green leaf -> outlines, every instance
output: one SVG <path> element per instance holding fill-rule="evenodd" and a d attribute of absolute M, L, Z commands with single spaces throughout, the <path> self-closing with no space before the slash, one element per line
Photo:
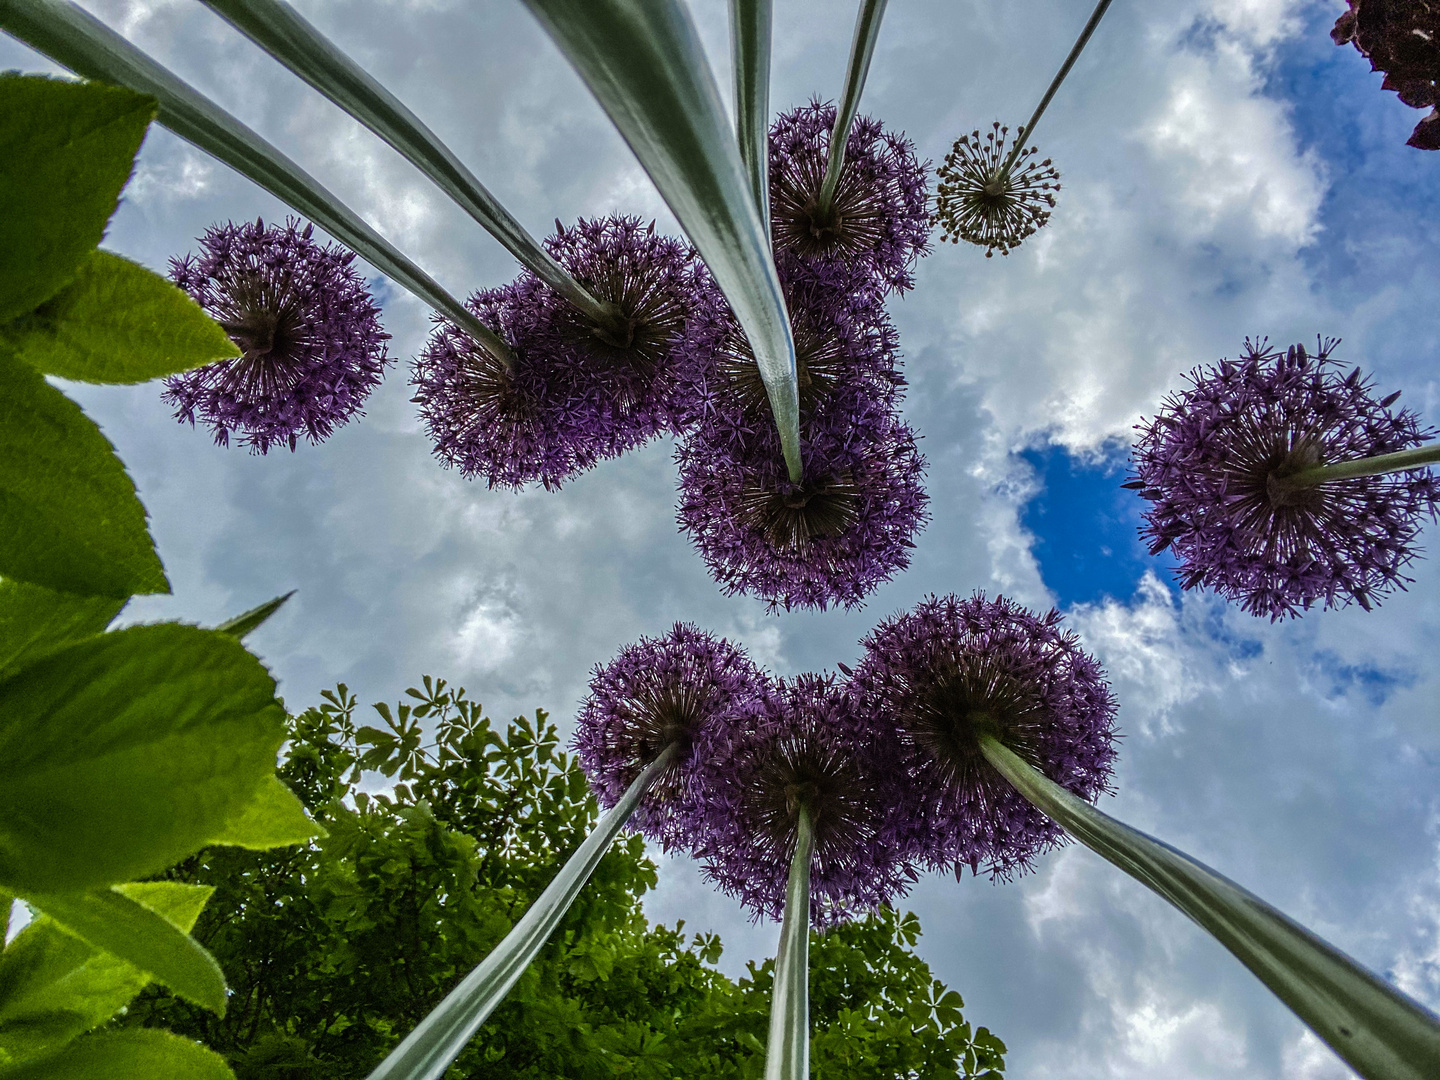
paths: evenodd
<path fill-rule="evenodd" d="M 768 222 L 762 221 L 711 70 L 693 24 L 681 0 L 525 0 L 598 99 L 693 242 L 731 306 L 750 343 L 768 393 L 791 478 L 800 480 L 797 379 L 794 347 L 783 295 L 770 254 Z"/>
<path fill-rule="evenodd" d="M 234 1075 L 219 1055 L 199 1044 L 166 1031 L 130 1028 L 96 1035 L 77 1040 L 52 1055 L 8 1067 L 0 1066 L 0 1080 L 150 1080 L 234 1080 Z"/>
<path fill-rule="evenodd" d="M 735 100 L 736 132 L 740 155 L 751 184 L 752 192 L 762 223 L 770 221 L 768 164 L 769 144 L 769 94 L 773 16 L 771 0 L 730 0 L 731 37 Z"/>
<path fill-rule="evenodd" d="M 326 835 L 325 830 L 309 816 L 303 804 L 279 778 L 271 776 L 263 782 L 255 798 L 224 826 L 220 833 L 210 839 L 210 843 L 259 850 L 301 843 Z"/>
<path fill-rule="evenodd" d="M 0 680 L 47 653 L 103 631 L 124 606 L 126 601 L 107 597 L 79 596 L 57 592 L 35 585 L 0 578 Z"/>
<path fill-rule="evenodd" d="M 508 346 L 451 295 L 281 151 L 69 0 L 6 0 L 0 7 L 0 28 L 85 78 L 126 86 L 153 96 L 159 101 L 158 122 L 225 163 L 304 215 L 409 291 L 454 322 L 496 355 L 509 358 Z"/>
<path fill-rule="evenodd" d="M 63 592 L 123 599 L 137 593 L 169 592 L 168 582 L 146 527 L 146 513 L 121 462 L 94 422 L 35 370 L 0 351 L 0 459 L 6 466 L 0 473 L 0 575 Z"/>
<path fill-rule="evenodd" d="M 104 634 L 51 654 L 0 684 L 0 882 L 22 893 L 75 891 L 149 875 L 205 845 L 254 799 L 262 783 L 272 775 L 284 731 L 284 713 L 274 698 L 274 682 L 262 665 L 229 635 L 175 624 L 159 624 Z"/>
<path fill-rule="evenodd" d="M 853 33 L 844 86 L 837 109 L 837 114 L 830 140 L 826 171 L 817 200 L 822 214 L 828 213 L 833 203 L 844 164 L 845 152 L 852 123 L 863 91 L 877 38 L 888 0 L 861 0 Z"/>
<path fill-rule="evenodd" d="M 287 593 L 264 603 L 219 625 L 215 629 L 220 632 L 228 634 L 238 639 L 243 639 L 265 622 L 293 596 L 295 589 Z"/>
<path fill-rule="evenodd" d="M 1180 851 L 1111 818 L 1044 776 L 991 736 L 981 736 L 981 749 L 988 760 L 1021 794 L 1082 843 L 1186 914 L 1225 947 L 1361 1076 L 1389 1080 L 1431 1080 L 1440 1075 L 1440 1018 L 1424 1007 L 1258 897 Z"/>
<path fill-rule="evenodd" d="M 0 324 L 32 310 L 68 283 L 83 258 L 100 242 L 157 104 L 153 98 L 124 89 L 6 73 L 0 79 L 0 224 Z"/>
<path fill-rule="evenodd" d="M 141 901 L 147 892 L 142 890 L 134 897 L 112 888 L 85 892 L 26 895 L 26 901 L 96 948 L 101 948 L 150 976 L 182 997 L 222 1015 L 226 1004 L 226 985 L 218 964 L 189 934 Z M 172 883 L 146 883 L 170 886 L 170 890 L 192 890 L 184 895 L 196 917 L 210 893 L 208 888 Z M 174 898 L 166 896 L 161 900 L 174 903 Z"/>
<path fill-rule="evenodd" d="M 31 313 L 0 329 L 0 345 L 8 345 L 18 357 L 45 374 L 98 383 L 136 383 L 239 355 L 238 349 L 222 329 L 183 291 L 164 278 L 120 256 L 96 250 L 81 263 L 73 281 Z"/>

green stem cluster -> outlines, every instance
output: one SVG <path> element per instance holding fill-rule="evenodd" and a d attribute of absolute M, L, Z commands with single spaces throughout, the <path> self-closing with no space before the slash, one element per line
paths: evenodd
<path fill-rule="evenodd" d="M 1371 456 L 1306 469 L 1288 476 L 1272 478 L 1272 484 L 1290 490 L 1302 489 L 1330 481 L 1350 479 L 1409 470 L 1440 463 L 1440 444 Z"/>

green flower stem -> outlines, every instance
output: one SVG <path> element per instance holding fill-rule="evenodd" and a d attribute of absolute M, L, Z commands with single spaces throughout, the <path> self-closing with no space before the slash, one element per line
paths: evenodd
<path fill-rule="evenodd" d="M 752 190 L 761 221 L 768 226 L 770 219 L 768 169 L 769 89 L 771 62 L 772 18 L 772 0 L 730 0 L 732 62 L 734 75 L 736 126 L 741 158 L 751 182 Z"/>
<path fill-rule="evenodd" d="M 1112 0 L 1099 0 L 1087 23 L 1027 124 L 1017 132 L 1015 143 L 1000 173 L 1001 177 L 1007 177 L 1020 153 L 1025 142 L 1031 140 L 1035 127 L 1094 32 Z"/>
<path fill-rule="evenodd" d="M 1334 480 L 1342 480 L 1403 471 L 1440 463 L 1440 444 L 1355 459 L 1307 469 L 1289 476 L 1272 478 L 1271 484 L 1287 489 L 1299 489 Z"/>
<path fill-rule="evenodd" d="M 508 367 L 511 362 L 509 347 L 444 289 L 282 152 L 69 0 L 0 0 L 0 28 L 83 77 L 124 86 L 159 99 L 158 121 L 183 138 L 227 164 L 317 224 L 410 292 L 457 324 Z"/>
<path fill-rule="evenodd" d="M 523 265 L 597 324 L 604 326 L 613 321 L 613 312 L 566 272 L 418 117 L 283 0 L 201 0 L 241 32 L 399 152 L 490 233 Z"/>
<path fill-rule="evenodd" d="M 1110 818 L 1038 772 L 993 737 L 982 734 L 979 745 L 986 759 L 1028 800 L 1086 846 L 1178 908 L 1225 946 L 1347 1063 L 1366 1080 L 1433 1080 L 1440 1075 L 1440 1018 L 1251 893 L 1174 848 Z"/>
<path fill-rule="evenodd" d="M 843 167 L 848 135 L 863 91 L 887 0 L 862 0 L 858 11 L 847 69 L 846 78 L 830 140 L 826 172 L 817 199 L 816 220 L 824 221 L 831 211 Z"/>
<path fill-rule="evenodd" d="M 487 1019 L 542 949 L 648 790 L 671 765 L 678 751 L 672 743 L 637 778 L 501 942 L 369 1075 L 368 1080 L 438 1080 Z"/>
<path fill-rule="evenodd" d="M 809 1080 L 808 952 L 810 924 L 810 877 L 814 843 L 813 823 L 807 806 L 801 803 L 797 821 L 797 842 L 788 877 L 785 909 L 775 964 L 764 1080 Z"/>
<path fill-rule="evenodd" d="M 524 0 L 588 86 L 628 144 L 704 260 L 751 344 L 772 410 L 790 479 L 798 484 L 802 474 L 797 376 L 794 345 L 782 289 L 771 257 L 768 224 L 762 220 L 711 69 L 686 6 L 678 0 Z"/>

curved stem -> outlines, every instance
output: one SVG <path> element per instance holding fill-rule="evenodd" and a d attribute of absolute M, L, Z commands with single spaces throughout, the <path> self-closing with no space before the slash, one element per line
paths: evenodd
<path fill-rule="evenodd" d="M 83 77 L 126 87 L 157 98 L 159 123 L 237 171 L 311 220 L 413 294 L 456 324 L 509 369 L 512 363 L 509 346 L 429 276 L 277 148 L 69 0 L 5 0 L 0 5 L 0 28 Z"/>
<path fill-rule="evenodd" d="M 843 166 L 848 135 L 863 91 L 887 0 L 862 0 L 858 12 L 846 74 L 846 78 L 830 140 L 826 172 L 817 199 L 816 220 L 825 220 L 831 212 Z"/>
<path fill-rule="evenodd" d="M 283 0 L 201 0 L 234 27 L 399 152 L 507 248 L 518 261 L 592 320 L 604 325 L 609 317 L 608 309 L 568 274 L 417 116 Z"/>
<path fill-rule="evenodd" d="M 776 957 L 764 1080 L 809 1080 L 808 956 L 810 921 L 810 875 L 814 841 L 813 825 L 808 808 L 802 802 L 797 819 L 797 842 L 788 877 L 785 909 Z"/>
<path fill-rule="evenodd" d="M 1079 841 L 1185 913 L 1224 946 L 1362 1077 L 1372 1080 L 1431 1080 L 1440 1075 L 1440 1018 L 1250 892 L 1179 851 L 1109 817 L 1035 770 L 992 736 L 982 734 L 979 745 L 986 759 L 1028 800 Z"/>
<path fill-rule="evenodd" d="M 541 950 L 647 791 L 672 763 L 677 752 L 672 743 L 636 779 L 502 941 L 369 1075 L 370 1080 L 438 1080 Z"/>
<path fill-rule="evenodd" d="M 1307 469 L 1289 476 L 1273 478 L 1272 484 L 1288 489 L 1300 489 L 1333 480 L 1349 479 L 1408 470 L 1440 463 L 1440 444 L 1355 459 Z"/>
<path fill-rule="evenodd" d="M 1007 177 L 1025 142 L 1031 139 L 1035 127 L 1089 40 L 1109 6 L 1112 0 L 1099 0 L 1087 23 L 1027 124 L 1017 132 L 1016 141 L 1000 173 L 1001 177 Z"/>
<path fill-rule="evenodd" d="M 771 63 L 772 18 L 772 0 L 730 0 L 732 61 L 733 65 L 737 137 L 742 160 L 749 178 L 761 221 L 768 227 L 770 221 L 768 167 L 769 88 Z"/>

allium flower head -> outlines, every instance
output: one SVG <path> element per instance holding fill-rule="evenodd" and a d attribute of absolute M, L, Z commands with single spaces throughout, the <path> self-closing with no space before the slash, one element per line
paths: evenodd
<path fill-rule="evenodd" d="M 1407 106 L 1432 110 L 1416 126 L 1407 144 L 1418 149 L 1440 150 L 1440 5 L 1430 0 L 1348 0 L 1349 9 L 1337 19 L 1331 35 L 1337 45 L 1353 42 L 1357 50 L 1371 61 L 1372 70 L 1385 72 L 1382 89 L 1394 91 Z"/>
<path fill-rule="evenodd" d="M 770 129 L 769 164 L 773 241 L 780 263 L 790 254 L 799 264 L 792 272 L 844 273 L 851 290 L 866 289 L 878 294 L 911 289 L 915 261 L 929 250 L 927 164 L 918 162 L 912 142 L 869 117 L 855 117 L 846 145 L 846 155 L 831 213 L 821 220 L 817 200 L 827 167 L 830 138 L 836 118 L 836 106 L 817 101 L 780 115 Z"/>
<path fill-rule="evenodd" d="M 1378 401 L 1358 368 L 1346 375 L 1331 355 L 1337 341 L 1324 341 L 1313 358 L 1301 344 L 1282 352 L 1246 339 L 1244 356 L 1189 373 L 1190 387 L 1167 398 L 1154 420 L 1142 426 L 1131 457 L 1135 475 L 1128 484 L 1152 503 L 1142 533 L 1154 554 L 1169 548 L 1180 561 L 1178 575 L 1183 588 L 1209 587 L 1256 616 L 1293 617 L 1322 599 L 1326 608 L 1357 602 L 1368 610 L 1375 599 L 1409 581 L 1398 571 L 1412 559 L 1421 514 L 1435 514 L 1440 500 L 1440 483 L 1430 469 L 1325 482 L 1300 489 L 1285 483 L 1287 477 L 1308 468 L 1413 448 L 1435 435 L 1420 429 L 1415 413 L 1390 408 L 1398 393 Z"/>
<path fill-rule="evenodd" d="M 771 608 L 858 606 L 872 590 L 908 565 L 913 534 L 928 520 L 927 497 L 920 483 L 925 463 L 911 431 L 883 404 L 831 426 L 820 416 L 802 428 L 802 476 L 800 484 L 790 482 L 769 413 L 737 428 L 712 423 L 697 430 L 677 449 L 681 496 L 677 518 L 726 594 L 743 593 L 765 599 Z"/>
<path fill-rule="evenodd" d="M 615 321 L 598 326 L 528 271 L 508 286 L 475 293 L 466 305 L 512 347 L 513 365 L 507 368 L 451 323 L 441 321 L 414 366 L 415 399 L 440 459 L 491 485 L 517 489 L 535 480 L 552 489 L 603 459 L 619 455 L 675 425 L 678 408 L 672 388 L 695 381 L 681 378 L 715 348 L 713 301 L 689 247 L 642 226 L 638 218 L 620 217 L 578 222 L 545 241 L 553 257 L 600 301 L 615 306 Z"/>
<path fill-rule="evenodd" d="M 981 868 L 1004 879 L 1029 869 L 1034 857 L 1064 840 L 1060 828 L 1019 794 L 983 757 L 978 736 L 988 733 L 1046 776 L 1090 802 L 1105 790 L 1115 754 L 1113 725 L 1116 705 L 1100 665 L 1080 648 L 1076 636 L 1059 628 L 1059 612 L 1037 615 L 1002 597 L 991 600 L 979 593 L 967 599 L 930 597 L 910 612 L 881 623 L 863 642 L 864 656 L 852 676 L 852 688 L 875 723 L 887 726 L 901 740 L 909 783 L 905 813 L 886 841 L 933 868 Z"/>
<path fill-rule="evenodd" d="M 182 422 L 200 420 L 213 428 L 216 443 L 227 446 L 233 432 L 257 454 L 277 445 L 295 449 L 300 435 L 317 444 L 362 410 L 363 401 L 378 384 L 389 360 L 377 308 L 364 279 L 352 266 L 354 253 L 334 245 L 322 245 L 312 239 L 313 226 L 291 219 L 282 227 L 266 227 L 263 222 L 211 226 L 200 239 L 201 253 L 171 260 L 171 277 L 225 329 L 243 355 L 169 377 L 163 395 Z"/>
<path fill-rule="evenodd" d="M 807 806 L 815 833 L 811 875 L 812 922 L 818 926 L 833 925 L 890 901 L 915 879 L 914 871 L 880 841 L 887 824 L 897 811 L 902 788 L 895 742 L 881 737 L 855 698 L 831 677 L 808 674 L 780 684 L 759 721 L 732 744 L 729 757 L 704 764 L 716 806 L 710 840 L 702 852 L 706 875 L 758 917 L 778 918 L 783 911 L 789 869 L 796 847 L 800 804 Z"/>
<path fill-rule="evenodd" d="M 957 244 L 961 240 L 986 248 L 987 259 L 998 249 L 1003 256 L 1047 223 L 1059 189 L 1059 175 L 1048 158 L 1038 162 L 1032 160 L 1037 152 L 1033 146 L 1020 152 L 1007 174 L 1003 167 L 1015 143 L 1007 144 L 1008 129 L 995 122 L 983 138 L 978 129 L 956 141 L 938 172 L 936 210 L 932 223 L 941 226 L 943 238 Z M 1014 142 L 1019 142 L 1023 133 L 1018 133 Z"/>
<path fill-rule="evenodd" d="M 677 623 L 669 634 L 659 638 L 642 638 L 606 665 L 594 668 L 587 697 L 578 714 L 574 747 L 599 801 L 607 808 L 615 804 L 638 775 L 670 744 L 676 744 L 679 755 L 642 802 L 630 824 L 667 847 L 692 847 L 710 833 L 714 812 L 695 761 L 724 760 L 730 742 L 755 723 L 771 684 L 740 648 L 687 624 Z"/>

